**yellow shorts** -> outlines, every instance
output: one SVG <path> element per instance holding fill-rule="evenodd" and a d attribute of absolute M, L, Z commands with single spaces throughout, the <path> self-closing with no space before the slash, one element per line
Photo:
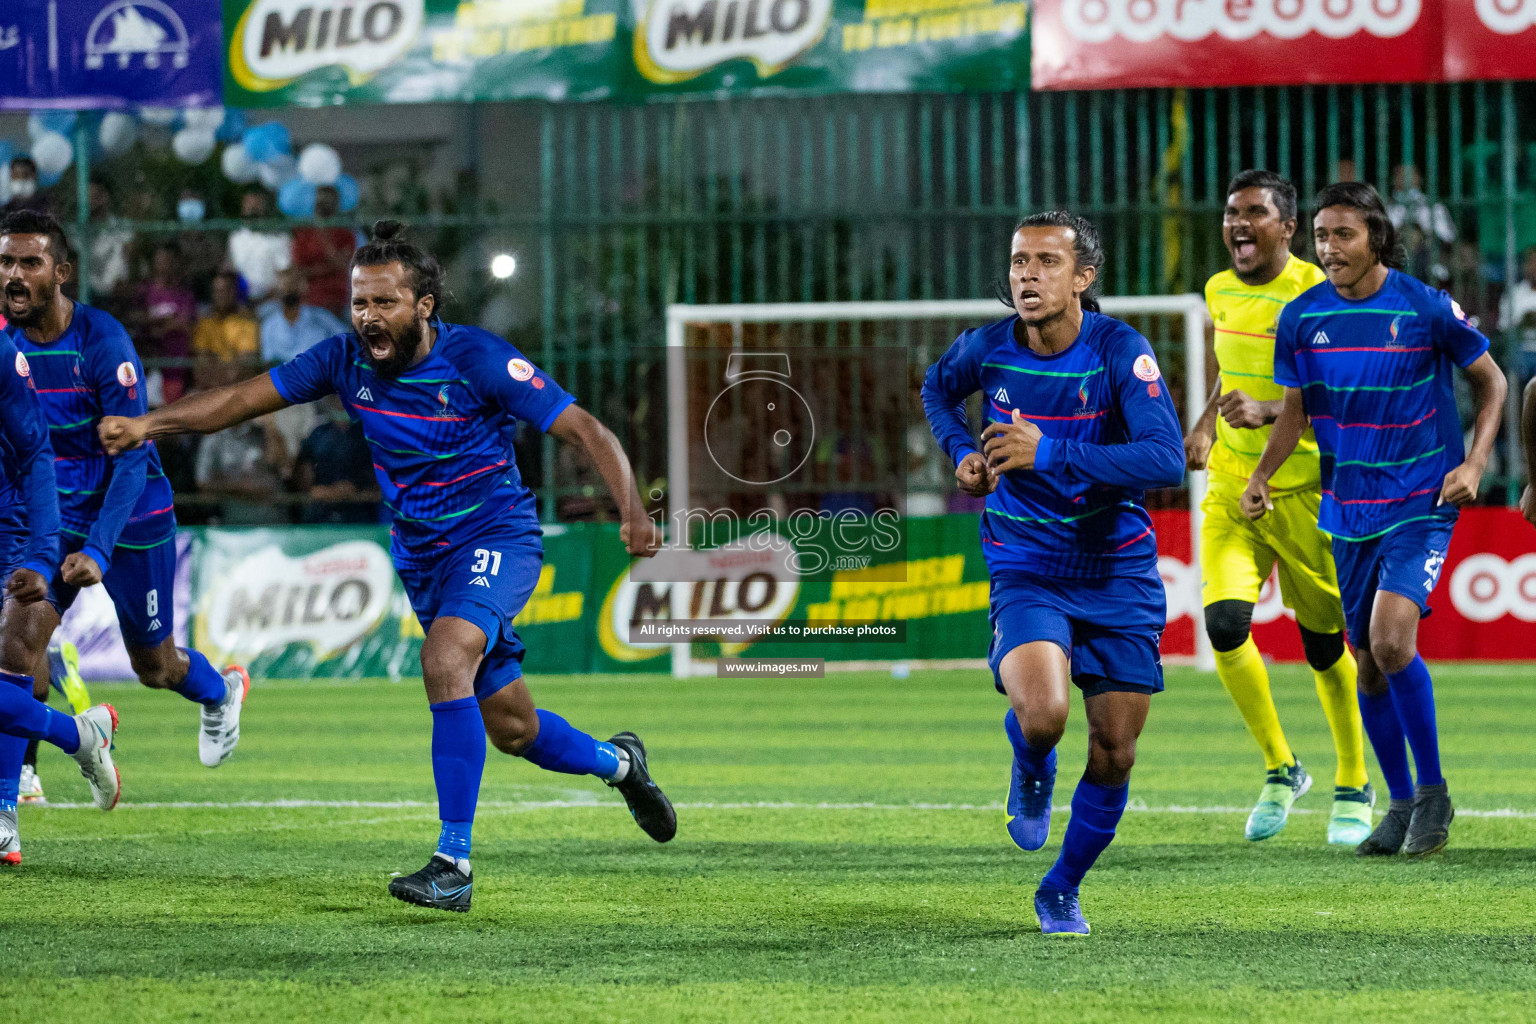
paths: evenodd
<path fill-rule="evenodd" d="M 1317 528 L 1320 492 L 1312 489 L 1274 497 L 1274 509 L 1257 521 L 1248 520 L 1239 509 L 1239 499 L 1247 483 L 1211 473 L 1209 490 L 1201 506 L 1204 516 L 1201 535 L 1202 604 L 1206 606 L 1225 599 L 1257 603 L 1263 585 L 1278 561 L 1278 578 L 1283 604 L 1294 612 L 1299 624 L 1313 633 L 1334 633 L 1345 627 L 1330 539 Z"/>

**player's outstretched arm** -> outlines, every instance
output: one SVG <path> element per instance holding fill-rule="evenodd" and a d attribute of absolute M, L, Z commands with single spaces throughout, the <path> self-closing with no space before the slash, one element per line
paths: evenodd
<path fill-rule="evenodd" d="M 189 396 L 146 415 L 130 418 L 104 416 L 97 429 L 103 446 L 111 456 L 133 449 L 154 438 L 185 433 L 214 433 L 246 421 L 278 410 L 291 404 L 279 394 L 269 374 L 264 373 L 251 379 Z"/>
<path fill-rule="evenodd" d="M 1465 461 L 1446 475 L 1439 500 L 1461 507 L 1475 500 L 1500 426 L 1507 387 L 1505 376 L 1489 353 L 1485 352 L 1463 370 L 1472 388 L 1475 412 L 1473 441 Z"/>
<path fill-rule="evenodd" d="M 1249 519 L 1257 519 L 1273 508 L 1267 482 L 1292 454 L 1308 424 L 1301 388 L 1286 386 L 1282 411 L 1276 418 L 1258 466 L 1250 478 L 1246 489 L 1240 500 L 1240 508 Z"/>
<path fill-rule="evenodd" d="M 566 442 L 582 448 L 604 479 L 621 515 L 621 537 L 629 554 L 644 557 L 652 557 L 661 546 L 661 533 L 647 514 L 636 485 L 632 468 L 627 456 L 615 435 L 595 417 L 574 403 L 562 410 L 550 425 L 548 432 Z"/>

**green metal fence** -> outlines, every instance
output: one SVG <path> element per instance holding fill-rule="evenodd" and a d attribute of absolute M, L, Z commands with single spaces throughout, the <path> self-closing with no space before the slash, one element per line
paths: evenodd
<path fill-rule="evenodd" d="M 1519 251 L 1536 243 L 1536 82 L 1440 85 L 878 96 L 539 106 L 537 203 L 496 214 L 472 200 L 467 211 L 411 218 L 444 248 L 462 247 L 493 231 L 538 240 L 524 267 L 539 277 L 537 325 L 514 338 L 635 443 L 647 443 L 631 413 L 647 401 L 630 369 L 641 350 L 661 344 L 664 308 L 670 303 L 967 298 L 987 295 L 1002 272 L 1009 230 L 1022 211 L 1065 206 L 1093 217 L 1103 231 L 1108 257 L 1104 285 L 1111 294 L 1149 294 L 1197 290 L 1225 261 L 1217 229 L 1226 181 L 1241 168 L 1264 165 L 1291 176 L 1305 197 L 1341 174 L 1354 174 L 1390 193 L 1396 166 L 1416 167 L 1430 200 L 1447 206 L 1459 238 L 1438 254 L 1457 298 L 1491 330 L 1498 289 L 1514 276 Z M 595 480 L 571 479 L 546 445 L 537 476 L 548 517 L 560 496 L 593 489 Z M 455 281 L 464 309 L 478 310 L 486 281 Z M 1514 496 L 1513 438 L 1492 489 Z M 138 225 L 152 233 L 182 230 L 169 222 Z M 1508 366 L 1515 355 L 1506 340 L 1497 351 Z M 485 137 L 479 149 L 506 143 Z"/>

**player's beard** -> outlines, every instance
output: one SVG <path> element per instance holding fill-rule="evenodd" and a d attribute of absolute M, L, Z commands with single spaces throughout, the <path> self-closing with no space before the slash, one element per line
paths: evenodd
<path fill-rule="evenodd" d="M 17 281 L 6 285 L 4 293 L 5 302 L 0 310 L 10 322 L 25 328 L 38 326 L 56 298 L 56 288 L 41 286 L 34 302 L 30 289 L 24 283 Z M 14 295 L 24 297 L 30 304 L 17 313 L 11 301 Z"/>
<path fill-rule="evenodd" d="M 389 379 L 398 378 L 415 360 L 416 354 L 424 337 L 423 321 L 414 318 L 409 326 L 402 329 L 399 336 L 392 335 L 384 328 L 379 329 L 390 339 L 392 351 L 386 359 L 376 360 L 368 349 L 367 336 L 363 338 L 365 359 L 373 371 L 380 376 Z"/>

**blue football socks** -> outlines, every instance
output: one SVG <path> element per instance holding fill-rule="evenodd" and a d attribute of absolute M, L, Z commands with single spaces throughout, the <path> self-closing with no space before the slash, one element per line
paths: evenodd
<path fill-rule="evenodd" d="M 1100 786 L 1084 777 L 1078 784 L 1071 802 L 1071 815 L 1058 859 L 1041 882 L 1041 888 L 1053 889 L 1076 894 L 1083 877 L 1114 838 L 1117 825 L 1125 810 L 1128 794 L 1128 783 L 1115 787 Z"/>
<path fill-rule="evenodd" d="M 26 736 L 0 733 L 0 810 L 15 810 L 19 797 L 19 779 L 29 740 Z M 32 687 L 27 677 L 0 673 L 0 688 L 13 689 L 6 683 L 25 687 L 25 694 L 30 700 Z"/>
<path fill-rule="evenodd" d="M 1049 778 L 1054 776 L 1056 769 L 1056 752 L 1054 747 L 1043 752 L 1031 744 L 1024 735 L 1013 709 L 1011 707 L 1005 715 L 1005 730 L 1011 742 L 1017 760 L 1027 775 L 1036 778 Z"/>
<path fill-rule="evenodd" d="M 478 702 L 473 696 L 432 704 L 433 726 L 431 748 L 434 779 L 438 795 L 439 815 L 444 824 L 438 850 L 456 860 L 468 857 L 472 827 L 486 754 L 486 739 L 483 719 Z"/>
<path fill-rule="evenodd" d="M 1426 665 L 1418 654 L 1402 671 L 1387 675 L 1390 698 L 1413 756 L 1419 786 L 1436 786 L 1444 782 L 1440 764 L 1436 718 L 1432 681 Z"/>
<path fill-rule="evenodd" d="M 1412 780 L 1408 765 L 1404 730 L 1390 692 L 1373 695 L 1360 692 L 1358 698 L 1364 729 L 1370 740 L 1392 799 L 1397 800 L 1411 799 L 1413 794 Z"/>
<path fill-rule="evenodd" d="M 44 740 L 71 754 L 79 750 L 79 731 L 73 717 L 54 710 L 32 696 L 33 680 L 31 676 L 0 672 L 0 732 L 29 739 Z"/>
<path fill-rule="evenodd" d="M 208 706 L 214 706 L 223 701 L 227 695 L 227 684 L 220 672 L 216 670 L 201 652 L 188 648 L 183 650 L 189 661 L 187 673 L 181 683 L 172 689 L 187 699 Z"/>
<path fill-rule="evenodd" d="M 611 743 L 599 741 L 572 726 L 560 716 L 541 708 L 537 711 L 539 730 L 535 740 L 521 753 L 523 758 L 544 769 L 565 774 L 593 775 L 608 781 L 616 778 L 621 768 L 622 760 L 617 750 Z"/>

